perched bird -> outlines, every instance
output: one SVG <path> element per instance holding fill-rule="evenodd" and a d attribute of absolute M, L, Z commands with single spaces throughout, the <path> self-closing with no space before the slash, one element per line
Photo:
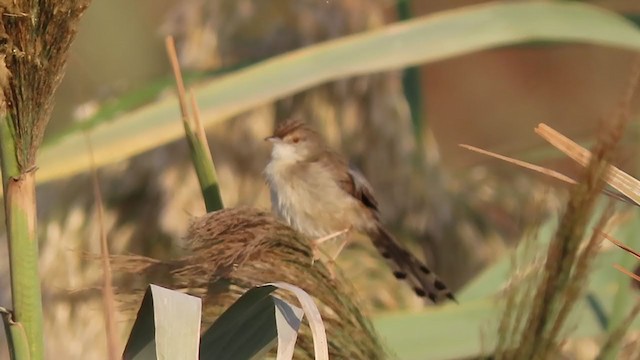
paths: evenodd
<path fill-rule="evenodd" d="M 323 238 L 348 229 L 353 229 L 368 236 L 383 258 L 388 261 L 396 278 L 406 280 L 418 296 L 428 298 L 435 303 L 448 299 L 455 300 L 452 293 L 438 276 L 396 241 L 394 237 L 384 228 L 379 219 L 378 204 L 373 195 L 371 187 L 362 174 L 348 166 L 343 157 L 329 148 L 318 133 L 299 120 L 290 120 L 277 127 L 273 135 L 266 139 L 273 143 L 270 161 L 264 172 L 270 191 L 273 211 L 294 229 L 312 239 Z"/>

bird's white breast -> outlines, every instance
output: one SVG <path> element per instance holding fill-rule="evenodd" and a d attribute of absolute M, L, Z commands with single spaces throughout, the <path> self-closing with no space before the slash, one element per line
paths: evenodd
<path fill-rule="evenodd" d="M 342 189 L 331 176 L 331 172 L 322 167 L 322 163 L 295 163 L 284 161 L 272 160 L 265 169 L 265 175 L 270 188 L 273 211 L 294 228 L 298 231 L 312 238 L 319 238 L 353 226 L 357 229 L 361 227 L 360 222 L 365 221 L 361 204 Z"/>

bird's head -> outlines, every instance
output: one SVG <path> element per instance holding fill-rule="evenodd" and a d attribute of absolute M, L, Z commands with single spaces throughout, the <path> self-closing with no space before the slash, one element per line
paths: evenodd
<path fill-rule="evenodd" d="M 270 141 L 273 145 L 271 156 L 272 160 L 288 162 L 298 162 L 309 161 L 317 157 L 323 150 L 324 144 L 320 135 L 300 120 L 295 119 L 284 122 L 277 127 L 273 135 L 264 139 Z"/>

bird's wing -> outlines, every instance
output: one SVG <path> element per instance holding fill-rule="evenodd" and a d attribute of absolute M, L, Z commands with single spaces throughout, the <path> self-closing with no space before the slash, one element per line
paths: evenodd
<path fill-rule="evenodd" d="M 350 167 L 347 173 L 348 173 L 353 190 L 350 194 L 360 201 L 366 206 L 371 209 L 378 211 L 378 203 L 374 196 L 372 187 L 362 173 L 356 169 L 352 167 Z"/>
<path fill-rule="evenodd" d="M 362 173 L 352 166 L 348 166 L 343 157 L 336 153 L 327 150 L 318 161 L 323 166 L 330 166 L 330 171 L 334 174 L 337 184 L 347 193 L 361 202 L 366 207 L 378 213 L 378 203 L 376 200 L 371 186 Z"/>

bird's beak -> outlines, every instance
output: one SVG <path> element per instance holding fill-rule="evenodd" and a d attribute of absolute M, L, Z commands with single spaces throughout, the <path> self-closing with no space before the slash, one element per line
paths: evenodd
<path fill-rule="evenodd" d="M 278 137 L 274 136 L 270 136 L 263 139 L 266 141 L 270 141 L 268 142 L 275 143 L 280 141 L 282 140 Z"/>

